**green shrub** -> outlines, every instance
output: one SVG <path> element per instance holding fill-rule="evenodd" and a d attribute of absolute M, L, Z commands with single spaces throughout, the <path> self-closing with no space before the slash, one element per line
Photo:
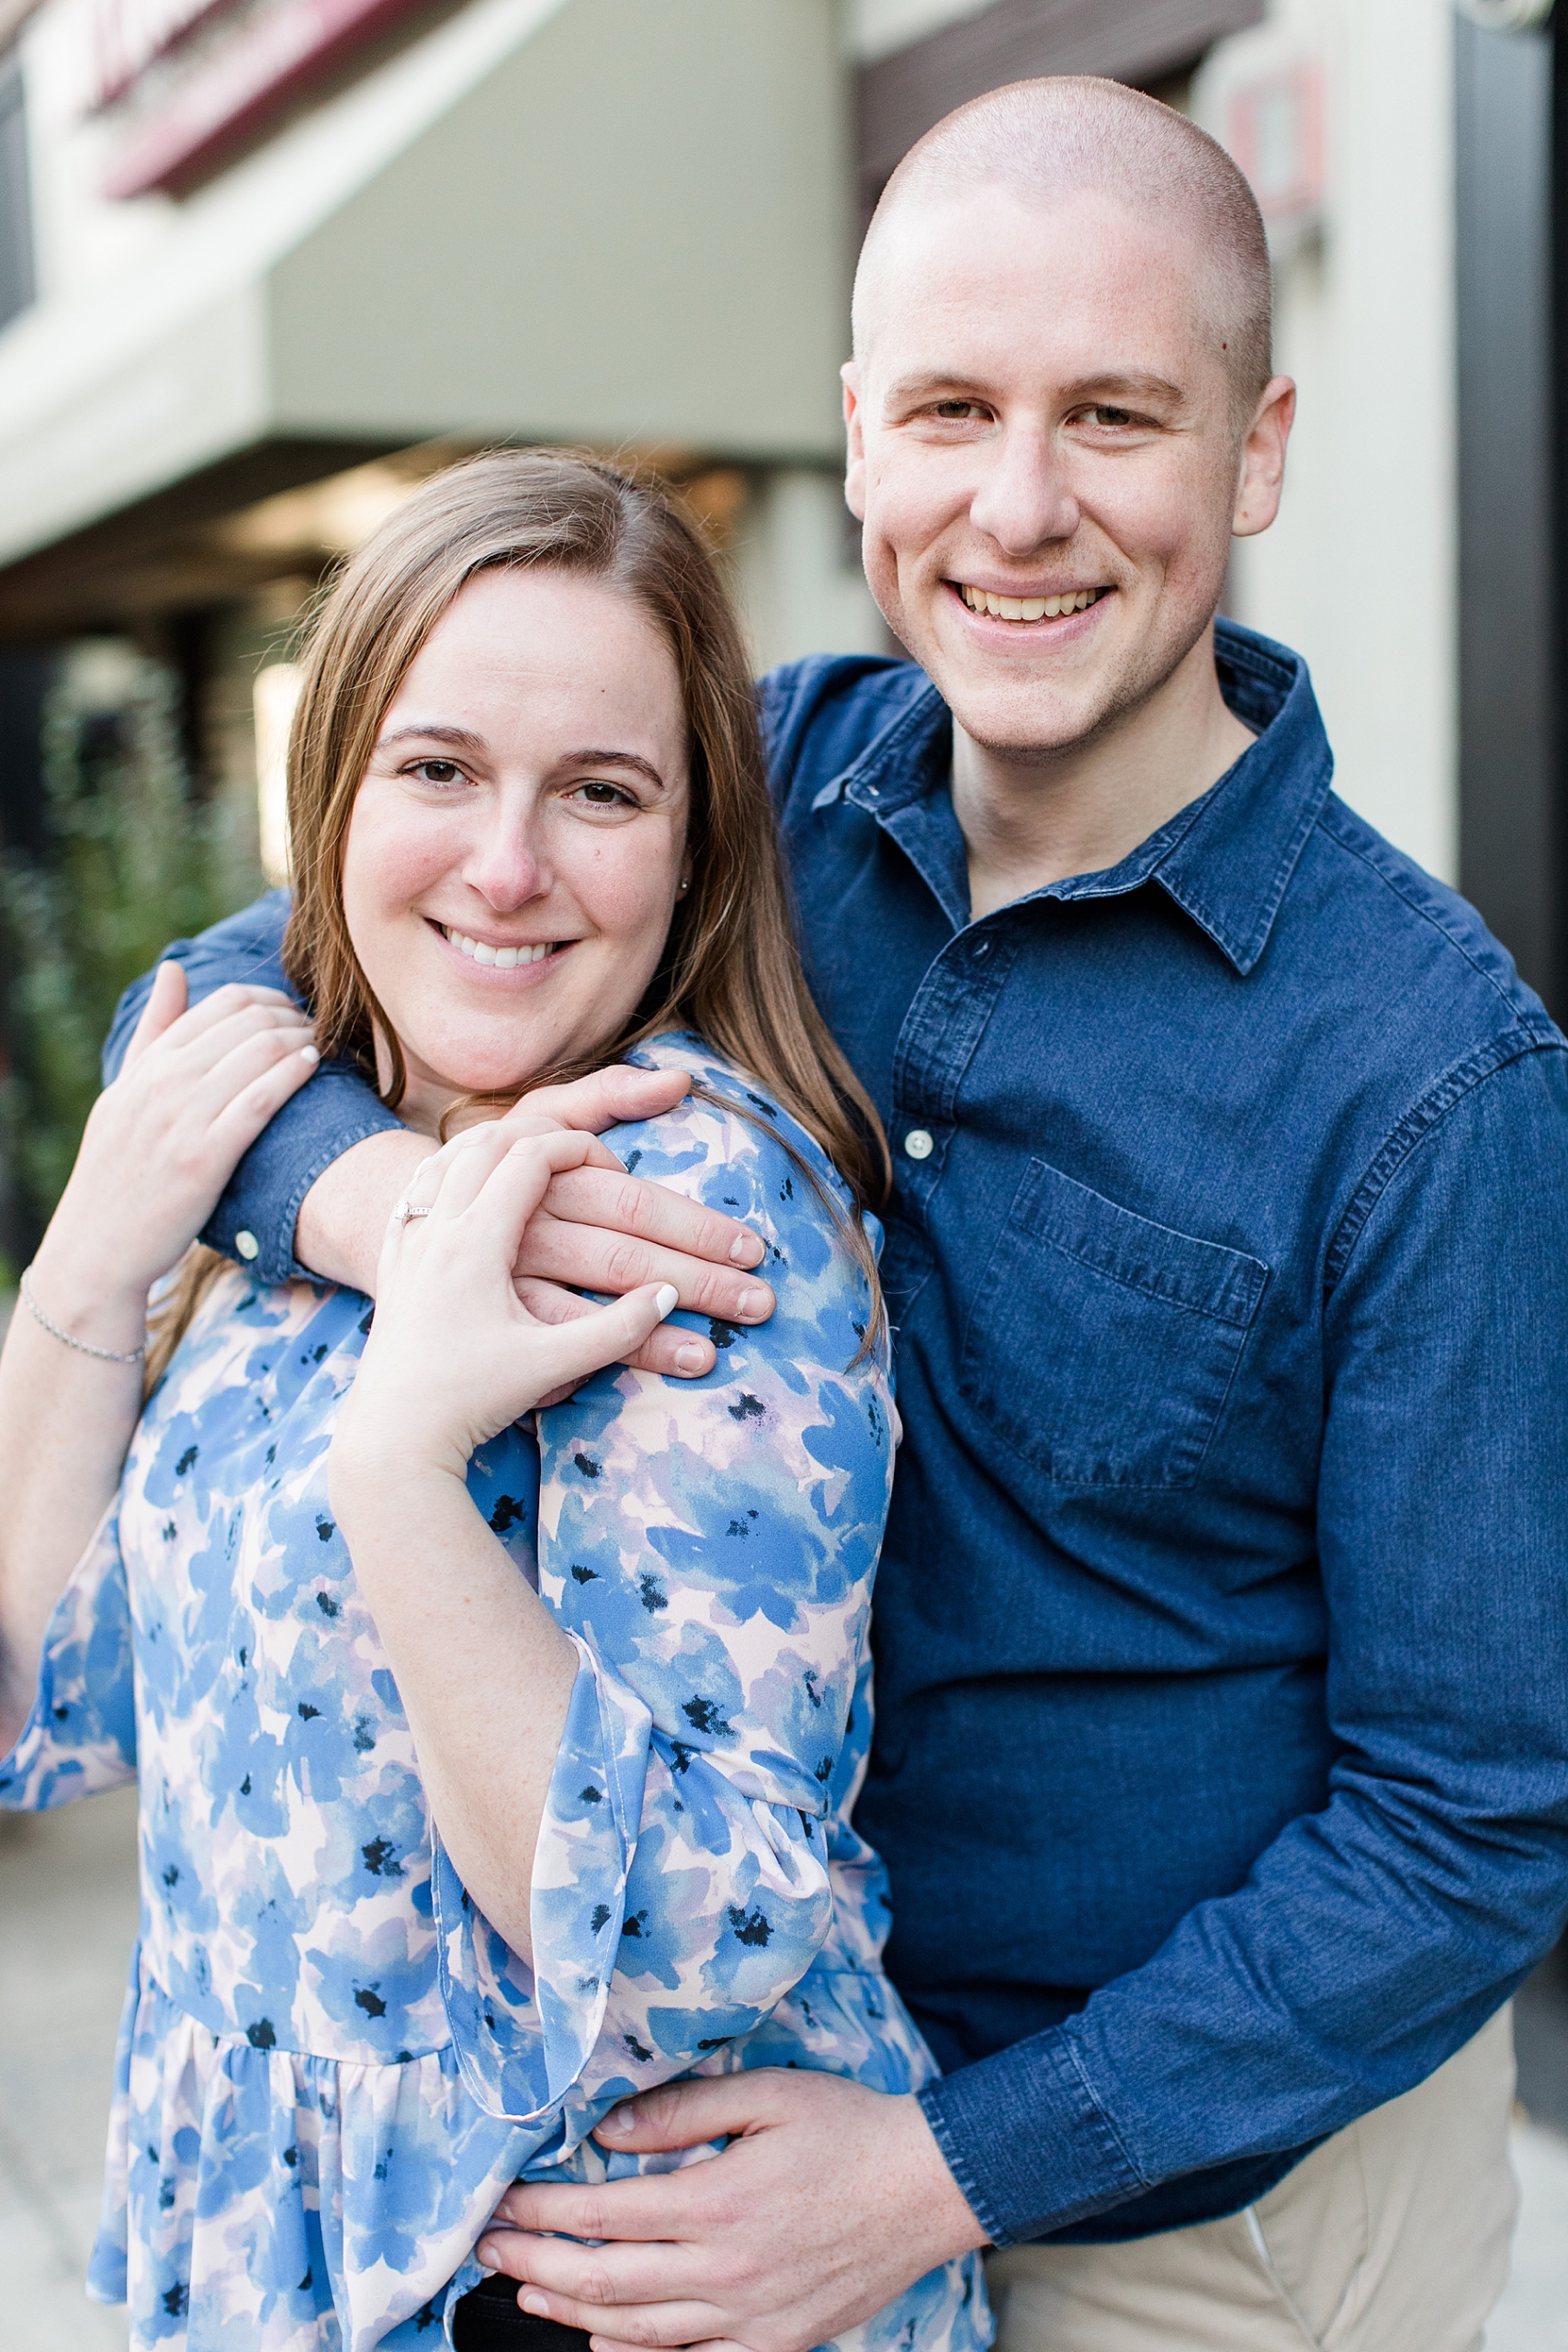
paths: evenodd
<path fill-rule="evenodd" d="M 119 995 L 173 938 L 190 935 L 249 900 L 262 885 L 251 843 L 233 821 L 231 802 L 193 800 L 180 742 L 176 683 L 162 665 L 117 647 L 109 673 L 117 690 L 106 707 L 103 663 L 66 663 L 46 707 L 44 732 L 48 847 L 40 859 L 12 850 L 0 854 L 0 935 L 6 970 L 11 1072 L 0 1088 L 0 1109 L 17 1226 L 41 1231 L 69 1175 L 87 1114 L 99 1089 L 99 1055 Z"/>

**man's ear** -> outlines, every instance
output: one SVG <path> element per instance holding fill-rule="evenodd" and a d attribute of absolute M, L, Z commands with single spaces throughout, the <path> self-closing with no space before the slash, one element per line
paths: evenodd
<path fill-rule="evenodd" d="M 845 499 L 851 512 L 858 520 L 864 521 L 865 458 L 862 417 L 860 374 L 857 363 L 852 359 L 844 363 L 840 372 L 843 388 L 843 407 L 847 441 Z"/>
<path fill-rule="evenodd" d="M 1263 390 L 1242 446 L 1231 536 L 1250 537 L 1268 529 L 1277 515 L 1283 483 L 1287 446 L 1296 410 L 1297 391 L 1293 380 L 1283 376 L 1271 379 Z"/>

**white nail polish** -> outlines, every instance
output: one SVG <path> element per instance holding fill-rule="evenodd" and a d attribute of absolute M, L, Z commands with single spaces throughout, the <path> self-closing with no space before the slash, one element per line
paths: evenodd
<path fill-rule="evenodd" d="M 660 1319 L 666 1318 L 677 1305 L 679 1294 L 675 1286 L 669 1284 L 660 1285 L 656 1295 L 656 1303 Z"/>
<path fill-rule="evenodd" d="M 309 1045 L 300 1049 L 301 1058 L 313 1065 L 318 1064 L 321 1058 L 319 1050 L 312 1045 Z"/>

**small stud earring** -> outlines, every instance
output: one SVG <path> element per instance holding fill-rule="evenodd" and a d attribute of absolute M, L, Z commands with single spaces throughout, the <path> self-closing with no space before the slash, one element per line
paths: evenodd
<path fill-rule="evenodd" d="M 690 877 L 682 877 L 679 885 L 678 895 L 682 895 L 690 888 Z"/>

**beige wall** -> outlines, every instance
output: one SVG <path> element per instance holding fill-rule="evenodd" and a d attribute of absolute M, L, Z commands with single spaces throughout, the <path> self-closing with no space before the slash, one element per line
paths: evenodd
<path fill-rule="evenodd" d="M 1224 45 L 1208 70 L 1208 85 L 1243 62 L 1298 52 L 1319 59 L 1326 74 L 1327 192 L 1321 237 L 1281 257 L 1277 275 L 1277 366 L 1298 378 L 1301 403 L 1281 514 L 1270 533 L 1236 547 L 1232 601 L 1238 616 L 1296 647 L 1309 661 L 1337 754 L 1337 787 L 1367 819 L 1431 870 L 1451 881 L 1457 873 L 1457 537 L 1453 242 L 1452 20 L 1448 0 L 1273 0 L 1269 25 Z"/>

